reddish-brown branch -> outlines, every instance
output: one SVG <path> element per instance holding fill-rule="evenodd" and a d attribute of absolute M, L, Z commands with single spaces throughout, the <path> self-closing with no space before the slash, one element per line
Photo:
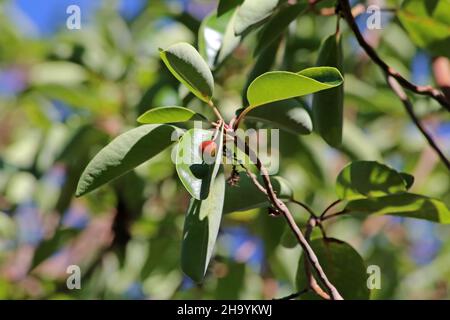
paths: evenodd
<path fill-rule="evenodd" d="M 342 14 L 347 23 L 354 34 L 359 44 L 370 58 L 374 62 L 383 70 L 386 75 L 395 78 L 401 86 L 417 94 L 428 96 L 434 99 L 441 104 L 441 106 L 450 112 L 450 102 L 441 91 L 431 86 L 418 86 L 409 81 L 385 62 L 381 58 L 374 49 L 364 38 L 357 25 L 353 15 L 351 7 L 348 0 L 339 0 L 340 8 Z"/>

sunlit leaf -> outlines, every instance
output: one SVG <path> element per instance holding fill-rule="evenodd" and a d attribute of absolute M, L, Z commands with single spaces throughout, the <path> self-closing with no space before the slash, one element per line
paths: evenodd
<path fill-rule="evenodd" d="M 224 127 L 222 126 L 219 133 L 214 141 L 217 147 L 216 154 L 211 156 L 202 153 L 200 149 L 202 142 L 212 140 L 214 135 L 213 130 L 193 129 L 187 131 L 180 140 L 177 147 L 176 169 L 179 177 L 184 186 L 193 198 L 200 200 L 208 198 L 209 189 L 216 175 L 221 162 L 222 156 L 221 152 L 223 144 L 221 133 Z"/>
<path fill-rule="evenodd" d="M 76 196 L 81 196 L 118 177 L 148 160 L 172 144 L 172 135 L 177 128 L 169 125 L 143 125 L 124 133 L 116 138 L 99 152 L 91 161 L 85 169 L 78 183 Z"/>
<path fill-rule="evenodd" d="M 338 87 L 323 91 L 314 94 L 313 99 L 312 108 L 313 114 L 314 128 L 330 146 L 336 147 L 340 146 L 342 142 L 343 126 L 343 107 L 344 93 L 343 84 Z M 333 34 L 325 40 L 321 47 L 316 65 L 319 66 L 330 66 L 342 71 L 342 60 L 343 56 L 341 38 L 340 34 Z"/>
<path fill-rule="evenodd" d="M 349 200 L 368 197 L 373 197 L 400 192 L 406 191 L 407 184 L 401 175 L 396 171 L 387 166 L 374 161 L 355 161 L 346 166 L 338 175 L 336 183 L 336 191 L 339 198 Z"/>
<path fill-rule="evenodd" d="M 256 47 L 254 51 L 254 55 L 258 55 L 262 50 L 266 48 L 270 45 L 288 28 L 289 24 L 295 20 L 304 10 L 307 6 L 306 2 L 302 2 L 292 5 L 288 4 L 284 6 L 276 13 L 273 16 L 264 26 L 258 35 L 258 42 Z"/>
<path fill-rule="evenodd" d="M 351 201 L 346 205 L 346 209 L 352 214 L 362 214 L 367 215 L 371 214 L 376 215 L 390 215 L 427 220 L 444 224 L 450 224 L 450 211 L 444 203 L 436 199 L 434 199 L 424 196 L 405 192 L 372 198 L 360 199 Z"/>
<path fill-rule="evenodd" d="M 235 35 L 234 28 L 235 23 L 237 15 L 237 11 L 233 11 L 231 17 L 228 22 L 223 38 L 222 43 L 217 59 L 217 65 L 221 64 L 238 46 L 242 40 L 242 36 L 238 35 Z"/>
<path fill-rule="evenodd" d="M 407 31 L 413 42 L 418 46 L 429 51 L 436 56 L 445 56 L 450 58 L 450 0 L 429 0 L 425 1 L 419 0 L 405 0 L 400 10 L 398 10 L 397 15 L 402 25 Z"/>
<path fill-rule="evenodd" d="M 366 266 L 362 258 L 356 250 L 348 244 L 339 240 L 331 238 L 321 239 L 311 240 L 311 247 L 315 253 L 321 266 L 328 279 L 337 289 L 344 299 L 349 300 L 367 300 L 370 296 L 370 291 L 367 286 L 367 279 Z M 304 290 L 308 285 L 308 280 L 306 279 L 304 266 L 305 258 L 304 254 L 300 257 L 296 278 L 297 290 Z M 301 296 L 301 299 L 322 299 L 311 291 Z M 318 283 L 326 293 L 326 289 L 321 284 L 319 280 Z"/>
<path fill-rule="evenodd" d="M 207 64 L 194 47 L 187 43 L 178 43 L 171 46 L 165 50 L 161 50 L 160 54 L 161 58 L 173 75 L 191 91 L 195 95 L 200 99 L 206 102 L 210 101 L 213 95 L 214 89 L 214 81 L 213 76 Z"/>
<path fill-rule="evenodd" d="M 242 3 L 245 0 L 220 0 L 218 5 L 217 14 L 219 17 L 233 9 Z"/>
<path fill-rule="evenodd" d="M 306 110 L 303 103 L 295 99 L 288 99 L 290 100 L 277 101 L 254 109 L 246 115 L 246 119 L 260 121 L 266 123 L 271 127 L 285 130 L 294 134 L 310 134 L 312 130 L 312 121 L 310 115 Z"/>
<path fill-rule="evenodd" d="M 267 18 L 273 13 L 278 4 L 279 0 L 245 0 L 241 6 L 237 10 L 237 15 L 236 22 L 234 28 L 235 34 L 239 35 L 243 33 L 249 29 Z"/>
<path fill-rule="evenodd" d="M 273 102 L 306 95 L 338 86 L 343 82 L 342 76 L 336 68 L 328 67 L 316 67 L 303 70 L 297 73 L 282 71 L 275 71 L 266 73 L 255 79 L 249 87 L 247 93 L 247 97 L 250 105 L 247 109 L 252 109 L 259 106 Z"/>
<path fill-rule="evenodd" d="M 197 282 L 202 282 L 212 255 L 219 229 L 222 216 L 222 210 L 224 201 L 225 187 L 225 178 L 223 172 L 219 172 L 210 189 L 208 197 L 203 200 L 192 199 L 189 206 L 185 220 L 182 243 L 181 256 L 181 264 L 183 272 L 193 280 Z"/>
<path fill-rule="evenodd" d="M 137 121 L 144 124 L 154 124 L 177 123 L 191 121 L 203 121 L 207 120 L 204 116 L 191 110 L 187 108 L 175 106 L 165 107 L 154 108 L 149 110 L 140 116 Z"/>

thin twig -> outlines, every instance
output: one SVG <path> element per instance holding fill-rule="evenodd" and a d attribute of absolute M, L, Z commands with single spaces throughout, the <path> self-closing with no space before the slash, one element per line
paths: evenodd
<path fill-rule="evenodd" d="M 316 219 L 317 219 L 317 216 L 311 208 L 306 204 L 293 198 L 289 200 L 291 201 L 290 202 L 294 203 L 300 206 L 306 210 L 310 215 Z"/>
<path fill-rule="evenodd" d="M 244 152 L 252 159 L 256 159 L 256 165 L 262 177 L 266 189 L 268 193 L 268 197 L 275 209 L 276 209 L 284 216 L 306 255 L 309 262 L 313 267 L 324 286 L 329 290 L 331 298 L 334 300 L 344 300 L 337 290 L 334 286 L 328 279 L 321 266 L 314 252 L 305 238 L 299 227 L 297 225 L 293 216 L 285 204 L 280 200 L 278 198 L 274 190 L 270 180 L 268 170 L 254 153 L 254 151 L 249 148 L 247 143 L 245 143 Z M 235 137 L 234 142 L 237 147 L 242 146 L 242 143 L 238 143 L 238 138 L 236 134 Z"/>
<path fill-rule="evenodd" d="M 349 213 L 350 211 L 346 209 L 344 209 L 335 213 L 333 213 L 327 216 L 325 216 L 320 220 L 325 221 L 332 218 L 342 215 Z"/>
<path fill-rule="evenodd" d="M 417 94 L 429 96 L 441 104 L 446 110 L 450 112 L 450 103 L 441 91 L 431 86 L 418 86 L 409 81 L 391 67 L 383 60 L 380 57 L 374 49 L 364 38 L 357 25 L 353 15 L 352 14 L 352 10 L 348 0 L 339 0 L 340 5 L 340 9 L 351 30 L 352 30 L 359 44 L 370 58 L 375 63 L 383 70 L 385 74 L 394 78 L 405 88 Z"/>
<path fill-rule="evenodd" d="M 395 78 L 388 76 L 387 81 L 390 86 L 394 92 L 399 98 L 402 102 L 406 110 L 410 117 L 413 121 L 416 126 L 421 132 L 431 147 L 437 154 L 446 167 L 450 170 L 450 162 L 441 150 L 432 137 L 423 126 L 419 119 L 414 112 L 413 107 L 411 103 L 403 89 Z"/>
<path fill-rule="evenodd" d="M 290 295 L 281 298 L 275 299 L 272 300 L 291 300 L 297 298 L 306 293 L 309 291 L 309 288 L 306 288 L 298 292 L 290 294 Z"/>
<path fill-rule="evenodd" d="M 340 202 L 341 204 L 341 200 L 339 199 L 333 202 L 321 213 L 320 218 L 321 220 L 324 217 L 327 212 L 335 206 L 339 204 Z"/>
<path fill-rule="evenodd" d="M 208 102 L 208 106 L 210 106 L 213 110 L 218 119 L 224 121 L 224 120 L 220 112 L 216 106 L 214 104 L 212 100 L 209 100 Z"/>

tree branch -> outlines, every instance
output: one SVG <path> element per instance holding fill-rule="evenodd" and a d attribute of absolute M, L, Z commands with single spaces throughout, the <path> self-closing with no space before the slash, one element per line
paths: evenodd
<path fill-rule="evenodd" d="M 284 216 L 287 221 L 289 226 L 294 233 L 305 254 L 305 256 L 316 272 L 319 278 L 323 284 L 328 290 L 332 299 L 335 300 L 344 300 L 337 290 L 334 286 L 328 279 L 321 266 L 314 252 L 298 226 L 297 225 L 291 213 L 285 204 L 280 200 L 278 198 L 271 183 L 267 169 L 256 155 L 253 150 L 250 149 L 247 143 L 244 143 L 244 152 L 252 159 L 256 159 L 256 164 L 264 183 L 268 198 L 274 207 L 276 209 Z M 234 142 L 235 146 L 243 146 L 242 142 L 238 143 L 238 136 L 234 133 Z"/>
<path fill-rule="evenodd" d="M 411 103 L 403 89 L 400 85 L 397 80 L 390 76 L 388 76 L 387 81 L 390 86 L 396 95 L 397 95 L 404 105 L 406 110 L 410 117 L 426 139 L 428 143 L 431 147 L 437 154 L 446 167 L 450 170 L 450 162 L 443 153 L 438 146 L 430 134 L 426 130 L 421 123 L 419 119 L 415 114 Z"/>
<path fill-rule="evenodd" d="M 353 32 L 359 44 L 370 58 L 375 63 L 383 70 L 386 75 L 395 78 L 401 86 L 417 94 L 428 96 L 440 103 L 446 110 L 450 112 L 450 103 L 442 92 L 439 90 L 430 86 L 418 86 L 409 81 L 386 63 L 380 57 L 374 49 L 364 38 L 357 25 L 353 15 L 352 14 L 352 10 L 348 0 L 339 0 L 340 8 L 343 17 Z"/>

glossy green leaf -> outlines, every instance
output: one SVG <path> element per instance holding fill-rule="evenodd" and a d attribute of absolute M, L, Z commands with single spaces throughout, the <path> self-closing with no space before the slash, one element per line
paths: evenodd
<path fill-rule="evenodd" d="M 182 243 L 181 256 L 181 266 L 184 273 L 196 282 L 202 282 L 212 255 L 219 229 L 222 216 L 222 211 L 224 202 L 225 186 L 225 178 L 223 172 L 219 172 L 211 187 L 208 198 L 201 200 L 192 199 L 189 206 L 185 220 Z"/>
<path fill-rule="evenodd" d="M 285 130 L 294 134 L 310 134 L 313 126 L 311 118 L 309 114 L 306 110 L 303 103 L 295 99 L 288 99 L 290 100 L 277 101 L 254 109 L 246 115 L 246 120 L 254 120 L 264 122 L 273 128 L 277 128 Z"/>
<path fill-rule="evenodd" d="M 148 124 L 154 124 L 177 123 L 191 121 L 203 121 L 207 120 L 204 116 L 191 110 L 187 108 L 175 106 L 165 107 L 154 108 L 149 110 L 140 116 L 137 120 L 139 123 Z"/>
<path fill-rule="evenodd" d="M 337 147 L 341 145 L 343 132 L 343 113 L 344 91 L 343 84 L 338 87 L 323 91 L 314 94 L 313 98 L 312 107 L 314 124 L 314 128 L 330 146 Z M 319 55 L 316 66 L 329 66 L 337 68 L 340 72 L 343 69 L 342 64 L 343 55 L 342 50 L 341 35 L 333 34 L 324 41 L 319 52 Z"/>
<path fill-rule="evenodd" d="M 372 198 L 354 200 L 349 202 L 346 206 L 346 209 L 352 214 L 392 215 L 427 220 L 444 224 L 450 224 L 450 211 L 444 203 L 436 199 L 433 199 L 425 196 L 404 192 Z"/>
<path fill-rule="evenodd" d="M 292 5 L 286 4 L 276 13 L 273 16 L 264 26 L 258 35 L 258 42 L 254 52 L 255 57 L 263 50 L 273 43 L 279 36 L 283 34 L 290 24 L 304 11 L 307 6 L 306 2 L 302 2 Z"/>
<path fill-rule="evenodd" d="M 200 99 L 206 102 L 210 101 L 213 95 L 214 89 L 214 81 L 213 76 L 207 64 L 194 47 L 187 43 L 178 43 L 171 46 L 165 50 L 161 50 L 160 54 L 161 58 L 173 75 L 191 91 L 195 95 Z"/>
<path fill-rule="evenodd" d="M 297 73 L 282 71 L 276 71 L 265 73 L 254 80 L 249 87 L 247 93 L 247 98 L 250 104 L 247 109 L 252 109 L 259 106 L 273 102 L 306 95 L 338 86 L 343 82 L 342 76 L 336 68 L 328 67 L 316 67 L 303 70 Z"/>
<path fill-rule="evenodd" d="M 116 138 L 99 152 L 90 162 L 82 174 L 77 187 L 76 196 L 81 196 L 118 177 L 153 157 L 172 144 L 172 135 L 176 128 L 169 125 L 144 125 L 125 132 Z"/>
<path fill-rule="evenodd" d="M 219 18 L 215 12 L 214 12 L 204 18 L 199 29 L 198 38 L 198 42 L 199 52 L 206 61 L 211 68 L 214 69 L 218 56 L 220 49 L 221 49 L 227 27 L 233 15 L 233 11 L 231 11 L 221 16 Z"/>
<path fill-rule="evenodd" d="M 225 197 L 224 213 L 229 213 L 237 211 L 243 211 L 261 207 L 268 207 L 270 204 L 267 198 L 267 196 L 260 192 L 249 177 L 245 173 L 241 172 L 239 175 L 239 181 L 238 185 L 234 186 L 227 185 Z M 274 190 L 281 200 L 288 200 L 292 198 L 293 194 L 292 188 L 290 187 L 289 182 L 281 177 L 276 176 L 272 176 L 271 180 Z M 260 176 L 258 179 L 261 184 L 264 184 Z"/>
<path fill-rule="evenodd" d="M 336 191 L 339 198 L 349 200 L 368 197 L 375 197 L 383 195 L 406 191 L 407 184 L 401 175 L 396 171 L 387 166 L 374 161 L 355 161 L 346 166 L 339 174 L 336 181 Z"/>
<path fill-rule="evenodd" d="M 222 63 L 238 46 L 242 40 L 242 36 L 236 35 L 234 31 L 234 27 L 236 22 L 237 15 L 237 11 L 233 11 L 227 25 L 222 41 L 221 47 L 219 51 L 216 63 L 218 65 Z"/>
<path fill-rule="evenodd" d="M 237 10 L 237 15 L 236 22 L 234 27 L 234 31 L 236 35 L 240 35 L 246 31 L 250 28 L 258 24 L 270 16 L 278 5 L 279 0 L 245 0 L 241 6 Z"/>
<path fill-rule="evenodd" d="M 367 279 L 366 266 L 364 261 L 357 251 L 353 247 L 346 243 L 337 239 L 329 238 L 326 239 L 320 238 L 311 241 L 311 247 L 317 256 L 318 260 L 329 280 L 337 289 L 344 299 L 349 300 L 368 300 L 370 296 L 370 291 L 367 286 Z M 308 282 L 306 278 L 304 266 L 305 260 L 304 254 L 300 257 L 296 278 L 297 289 L 302 290 L 307 287 Z M 309 292 L 301 296 L 301 299 L 309 300 L 310 299 L 322 299 L 313 292 Z M 318 283 L 326 293 L 326 290 L 318 280 Z"/>
<path fill-rule="evenodd" d="M 415 180 L 413 176 L 407 173 L 401 172 L 399 174 L 403 179 L 406 185 L 406 189 L 409 190 L 412 186 L 413 185 Z"/>
<path fill-rule="evenodd" d="M 209 189 L 216 175 L 221 162 L 222 156 L 221 152 L 223 144 L 222 133 L 223 125 L 215 140 L 217 147 L 217 151 L 215 157 L 204 157 L 201 152 L 200 145 L 205 141 L 212 140 L 214 134 L 212 130 L 194 129 L 188 130 L 179 141 L 177 148 L 176 168 L 178 176 L 186 189 L 192 197 L 199 200 L 206 199 L 209 193 Z"/>
<path fill-rule="evenodd" d="M 425 1 L 419 0 L 405 0 L 397 14 L 402 25 L 408 33 L 412 41 L 418 46 L 427 50 L 435 56 L 445 56 L 450 58 L 450 0 L 429 0 Z"/>
<path fill-rule="evenodd" d="M 218 6 L 217 12 L 217 16 L 219 17 L 232 10 L 242 3 L 245 0 L 220 0 Z"/>

